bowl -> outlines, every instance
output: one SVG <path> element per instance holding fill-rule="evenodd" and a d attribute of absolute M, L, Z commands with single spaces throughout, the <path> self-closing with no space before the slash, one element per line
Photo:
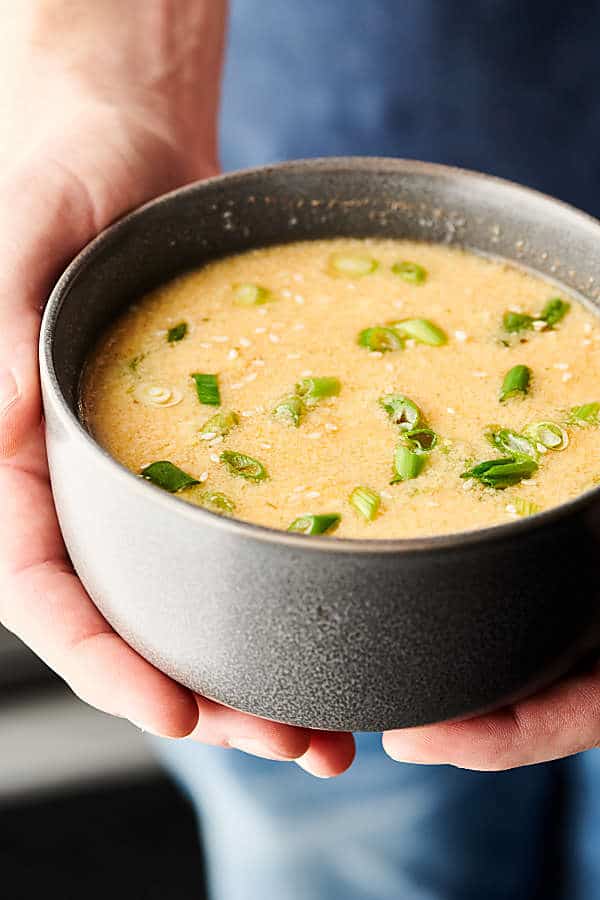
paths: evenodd
<path fill-rule="evenodd" d="M 95 443 L 78 419 L 79 380 L 84 360 L 102 330 L 130 301 L 180 272 L 221 256 L 286 241 L 339 236 L 405 238 L 454 244 L 512 261 L 560 282 L 597 309 L 600 305 L 600 224 L 589 216 L 536 192 L 482 174 L 412 161 L 369 158 L 344 158 L 294 162 L 231 174 L 185 187 L 145 205 L 106 230 L 77 257 L 58 282 L 47 305 L 41 333 L 41 373 L 51 479 L 58 516 L 71 560 L 90 596 L 114 629 L 148 661 L 191 689 L 229 706 L 286 723 L 323 729 L 378 731 L 439 721 L 494 708 L 555 679 L 600 644 L 600 488 L 536 516 L 490 528 L 422 539 L 361 541 L 300 536 L 226 518 L 176 499 L 126 470 Z"/>

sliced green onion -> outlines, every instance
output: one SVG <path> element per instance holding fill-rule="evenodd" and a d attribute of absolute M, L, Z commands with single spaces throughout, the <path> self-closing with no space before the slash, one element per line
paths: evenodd
<path fill-rule="evenodd" d="M 233 286 L 234 300 L 236 304 L 244 306 L 250 306 L 263 305 L 272 299 L 271 292 L 266 288 L 257 284 L 247 283 L 240 283 Z"/>
<path fill-rule="evenodd" d="M 597 426 L 600 424 L 600 402 L 591 402 L 571 409 L 569 415 L 569 424 L 575 425 L 580 427 Z"/>
<path fill-rule="evenodd" d="M 443 330 L 429 320 L 425 319 L 408 319 L 391 323 L 391 325 L 401 336 L 406 337 L 431 346 L 441 346 L 447 342 L 447 336 Z"/>
<path fill-rule="evenodd" d="M 200 430 L 200 434 L 226 437 L 239 423 L 239 418 L 236 412 L 232 410 L 221 410 L 206 421 Z"/>
<path fill-rule="evenodd" d="M 309 535 L 319 535 L 329 532 L 335 528 L 341 520 L 341 516 L 338 514 L 333 514 L 310 515 L 301 516 L 293 521 L 287 530 L 291 532 L 299 533 Z"/>
<path fill-rule="evenodd" d="M 567 432 L 558 424 L 551 422 L 542 422 L 527 425 L 522 433 L 530 438 L 536 443 L 548 450 L 562 450 L 566 448 L 569 442 Z"/>
<path fill-rule="evenodd" d="M 339 379 L 335 377 L 312 377 L 303 379 L 296 384 L 296 393 L 303 401 L 307 407 L 312 407 L 318 404 L 321 400 L 332 396 L 336 396 L 340 393 L 341 387 Z"/>
<path fill-rule="evenodd" d="M 490 443 L 503 453 L 528 456 L 535 460 L 538 458 L 538 451 L 536 445 L 537 441 L 531 441 L 528 437 L 513 430 L 491 426 L 491 429 L 485 434 Z"/>
<path fill-rule="evenodd" d="M 571 308 L 571 304 L 557 297 L 550 299 L 544 307 L 539 317 L 551 328 L 556 324 L 562 320 Z"/>
<path fill-rule="evenodd" d="M 531 330 L 533 327 L 534 318 L 530 315 L 511 311 L 504 312 L 503 321 L 504 330 L 510 333 L 516 333 L 525 330 Z"/>
<path fill-rule="evenodd" d="M 391 271 L 402 278 L 409 283 L 418 284 L 424 283 L 427 277 L 427 270 L 417 263 L 407 261 L 395 263 L 391 268 Z"/>
<path fill-rule="evenodd" d="M 394 469 L 395 475 L 391 483 L 396 483 L 417 478 L 423 469 L 426 461 L 426 455 L 419 451 L 413 450 L 403 444 L 399 444 L 395 449 L 394 458 Z"/>
<path fill-rule="evenodd" d="M 221 404 L 218 382 L 218 377 L 216 374 L 194 373 L 191 376 L 195 383 L 198 398 L 201 404 L 217 406 Z"/>
<path fill-rule="evenodd" d="M 521 497 L 517 497 L 513 500 L 516 513 L 520 516 L 525 517 L 541 512 L 541 507 L 534 502 Z"/>
<path fill-rule="evenodd" d="M 251 457 L 241 453 L 233 451 L 223 451 L 220 456 L 220 460 L 224 463 L 230 472 L 232 474 L 254 482 L 259 482 L 267 479 L 267 472 L 262 463 Z"/>
<path fill-rule="evenodd" d="M 306 411 L 305 405 L 301 397 L 295 394 L 289 394 L 279 400 L 273 409 L 272 414 L 276 420 L 286 425 L 295 427 L 299 427 L 301 420 Z"/>
<path fill-rule="evenodd" d="M 478 480 L 484 485 L 498 489 L 503 489 L 518 483 L 524 479 L 528 478 L 538 470 L 538 464 L 530 457 L 514 455 L 509 457 L 485 461 L 478 464 L 466 472 L 462 473 L 461 478 L 472 478 Z"/>
<path fill-rule="evenodd" d="M 403 439 L 407 447 L 422 453 L 427 453 L 434 449 L 438 441 L 438 436 L 432 429 L 425 427 L 417 427 L 404 432 Z"/>
<path fill-rule="evenodd" d="M 357 486 L 351 493 L 349 497 L 349 502 L 362 517 L 371 522 L 376 516 L 381 504 L 381 498 L 378 492 L 364 486 Z"/>
<path fill-rule="evenodd" d="M 186 322 L 182 322 L 177 325 L 169 329 L 167 335 L 167 340 L 169 343 L 178 342 L 182 340 L 186 335 L 188 331 L 188 326 Z"/>
<path fill-rule="evenodd" d="M 358 344 L 372 352 L 376 351 L 381 352 L 395 351 L 403 349 L 404 343 L 402 338 L 392 327 L 377 326 L 366 329 L 360 332 L 357 339 Z"/>
<path fill-rule="evenodd" d="M 135 373 L 137 372 L 139 366 L 146 356 L 146 353 L 141 353 L 130 359 L 127 365 L 130 370 Z"/>
<path fill-rule="evenodd" d="M 400 394 L 387 394 L 378 401 L 390 418 L 393 424 L 398 425 L 402 430 L 409 431 L 416 428 L 422 424 L 423 418 L 421 411 L 417 405 L 408 398 Z"/>
<path fill-rule="evenodd" d="M 232 514 L 235 510 L 235 503 L 223 493 L 215 491 L 203 491 L 198 496 L 199 503 L 215 512 L 222 514 Z"/>
<path fill-rule="evenodd" d="M 141 476 L 150 481 L 157 486 L 172 493 L 175 493 L 189 487 L 199 484 L 199 481 L 188 474 L 173 464 L 169 461 L 156 461 L 141 470 Z"/>
<path fill-rule="evenodd" d="M 518 395 L 524 396 L 528 393 L 531 379 L 531 372 L 530 368 L 524 365 L 517 365 L 510 369 L 505 376 L 503 381 L 499 400 L 503 402 Z"/>
<path fill-rule="evenodd" d="M 338 253 L 331 256 L 329 260 L 329 266 L 330 272 L 334 274 L 352 278 L 362 277 L 372 273 L 378 268 L 378 261 L 366 255 Z"/>

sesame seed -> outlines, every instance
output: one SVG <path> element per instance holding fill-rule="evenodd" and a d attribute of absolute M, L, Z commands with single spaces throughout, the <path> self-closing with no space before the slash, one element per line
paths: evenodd
<path fill-rule="evenodd" d="M 537 481 L 532 479 L 528 479 L 527 484 L 529 486 L 535 487 L 539 484 L 538 483 Z"/>
<path fill-rule="evenodd" d="M 296 494 L 304 492 L 306 489 L 306 487 L 302 485 L 303 486 L 298 486 L 294 488 L 292 493 Z"/>
<path fill-rule="evenodd" d="M 267 331 L 266 327 L 262 326 L 260 326 L 255 328 L 255 333 L 257 334 L 261 334 L 266 332 Z"/>
<path fill-rule="evenodd" d="M 593 342 L 589 339 L 584 339 L 583 341 L 582 339 L 581 345 L 585 347 L 586 346 L 590 346 L 592 343 Z"/>
<path fill-rule="evenodd" d="M 559 362 L 559 363 L 554 364 L 554 368 L 560 370 L 568 370 L 570 367 L 568 363 L 563 362 Z"/>
<path fill-rule="evenodd" d="M 247 383 L 254 381 L 257 377 L 259 373 L 253 372 L 251 372 L 245 377 L 244 381 Z"/>
<path fill-rule="evenodd" d="M 378 358 L 378 359 L 383 357 L 383 353 L 380 351 L 371 351 L 369 355 L 373 358 Z"/>
<path fill-rule="evenodd" d="M 311 377 L 313 374 L 312 370 L 304 370 L 299 374 L 303 377 Z"/>
<path fill-rule="evenodd" d="M 224 343 L 229 341 L 229 337 L 224 335 L 220 335 L 218 336 L 213 336 L 212 338 L 213 342 L 218 343 Z"/>
<path fill-rule="evenodd" d="M 436 501 L 434 500 L 428 500 L 427 502 L 427 506 L 432 507 L 438 507 L 439 505 L 440 504 Z"/>
<path fill-rule="evenodd" d="M 390 492 L 382 490 L 380 493 L 381 497 L 388 500 L 392 499 L 392 495 Z"/>
<path fill-rule="evenodd" d="M 510 312 L 518 313 L 522 313 L 523 311 L 523 307 L 519 305 L 514 304 L 508 307 Z"/>
<path fill-rule="evenodd" d="M 245 417 L 249 418 L 254 416 L 254 411 L 252 410 L 245 410 L 247 411 L 242 411 L 241 415 L 244 417 Z"/>
<path fill-rule="evenodd" d="M 252 343 L 248 338 L 244 337 L 240 337 L 239 340 L 239 344 L 243 347 L 247 348 L 251 346 Z"/>
<path fill-rule="evenodd" d="M 489 377 L 488 373 L 480 371 L 475 371 L 472 373 L 473 377 L 480 378 L 485 378 Z"/>
<path fill-rule="evenodd" d="M 416 342 L 415 339 L 410 338 L 405 341 L 405 346 L 409 348 L 412 348 L 416 346 Z"/>
<path fill-rule="evenodd" d="M 303 305 L 305 301 L 303 296 L 299 294 L 295 294 L 297 295 L 294 295 L 294 301 L 299 305 Z"/>
<path fill-rule="evenodd" d="M 234 390 L 238 390 L 242 388 L 243 387 L 243 383 L 239 382 L 237 383 L 235 383 L 231 384 L 231 389 Z"/>
<path fill-rule="evenodd" d="M 280 338 L 277 334 L 273 333 L 269 333 L 268 337 L 271 342 L 275 344 L 280 342 Z"/>
<path fill-rule="evenodd" d="M 203 349 L 211 349 L 212 347 L 213 346 L 209 343 L 203 342 L 199 344 L 199 347 Z"/>
<path fill-rule="evenodd" d="M 327 431 L 334 432 L 338 431 L 338 427 L 337 425 L 333 423 L 327 422 L 324 426 Z"/>
<path fill-rule="evenodd" d="M 293 280 L 299 283 L 303 283 L 304 281 L 304 276 L 300 273 L 293 273 L 292 276 Z"/>
<path fill-rule="evenodd" d="M 288 289 L 282 289 L 280 292 L 282 297 L 287 298 L 289 298 L 293 296 L 292 292 Z"/>
<path fill-rule="evenodd" d="M 210 456 L 210 460 L 215 463 L 218 463 L 219 461 L 219 457 L 216 453 L 212 453 Z"/>
<path fill-rule="evenodd" d="M 585 323 L 584 324 L 583 329 L 584 333 L 588 335 L 592 333 L 592 327 L 591 323 L 587 322 Z"/>
<path fill-rule="evenodd" d="M 264 360 L 257 358 L 252 361 L 252 365 L 258 367 L 263 367 L 266 365 L 265 364 Z"/>
<path fill-rule="evenodd" d="M 316 431 L 308 434 L 305 436 L 309 439 L 317 439 L 321 438 L 322 434 L 321 432 Z"/>
<path fill-rule="evenodd" d="M 217 433 L 215 432 L 208 432 L 200 434 L 200 439 L 205 441 L 209 441 L 214 439 L 217 435 Z"/>
<path fill-rule="evenodd" d="M 400 299 L 396 299 L 398 300 L 394 300 L 392 304 L 395 308 L 400 309 L 404 306 L 404 301 Z"/>
<path fill-rule="evenodd" d="M 516 505 L 512 504 L 507 504 L 505 508 L 507 513 L 511 515 L 517 515 Z"/>
<path fill-rule="evenodd" d="M 385 369 L 389 372 L 393 372 L 394 369 L 393 364 L 388 362 L 388 363 L 385 364 Z"/>
<path fill-rule="evenodd" d="M 293 330 L 298 331 L 304 330 L 305 326 L 304 323 L 298 322 L 300 323 L 296 323 L 293 327 Z"/>
<path fill-rule="evenodd" d="M 455 409 L 451 407 L 448 407 L 447 410 L 448 413 L 452 415 L 455 415 L 456 413 Z"/>
<path fill-rule="evenodd" d="M 301 354 L 299 353 L 291 353 L 287 354 L 287 359 L 290 360 L 296 360 L 301 358 Z"/>
<path fill-rule="evenodd" d="M 208 478 L 209 473 L 207 472 L 209 471 L 203 471 L 198 477 L 198 481 L 201 483 L 205 482 Z"/>
<path fill-rule="evenodd" d="M 213 441 L 212 442 L 213 444 L 217 444 L 222 443 L 224 439 L 223 435 L 217 435 Z"/>
<path fill-rule="evenodd" d="M 464 342 L 466 341 L 468 336 L 467 335 L 463 330 L 456 330 L 454 333 L 456 340 L 460 342 Z"/>
<path fill-rule="evenodd" d="M 565 372 L 562 376 L 562 382 L 566 383 L 567 382 L 571 380 L 573 376 L 571 372 Z"/>
<path fill-rule="evenodd" d="M 321 495 L 319 491 L 311 490 L 306 493 L 306 497 L 312 499 L 317 498 Z"/>
<path fill-rule="evenodd" d="M 464 491 L 469 491 L 473 489 L 475 483 L 473 479 L 468 479 L 464 481 L 462 486 Z"/>
<path fill-rule="evenodd" d="M 257 313 L 262 316 L 266 316 L 268 312 L 267 307 L 263 306 L 262 306 L 257 309 Z"/>
<path fill-rule="evenodd" d="M 239 354 L 238 350 L 234 348 L 231 348 L 227 354 L 228 358 L 232 360 L 238 358 Z"/>
<path fill-rule="evenodd" d="M 258 445 L 263 449 L 268 450 L 272 448 L 272 446 L 270 443 L 266 442 L 262 442 Z"/>
<path fill-rule="evenodd" d="M 543 320 L 535 320 L 532 322 L 532 326 L 535 331 L 540 332 L 544 330 L 547 326 L 547 323 Z"/>

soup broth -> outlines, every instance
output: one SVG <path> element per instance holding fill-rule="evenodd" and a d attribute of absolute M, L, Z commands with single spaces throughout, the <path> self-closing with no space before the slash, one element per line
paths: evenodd
<path fill-rule="evenodd" d="M 599 482 L 600 321 L 578 301 L 550 283 L 506 264 L 449 247 L 396 240 L 336 240 L 286 244 L 222 259 L 164 285 L 130 307 L 101 339 L 88 362 L 82 384 L 82 416 L 93 437 L 124 466 L 184 500 L 236 518 L 275 528 L 352 538 L 406 538 L 481 528 L 539 512 L 574 497 Z"/>

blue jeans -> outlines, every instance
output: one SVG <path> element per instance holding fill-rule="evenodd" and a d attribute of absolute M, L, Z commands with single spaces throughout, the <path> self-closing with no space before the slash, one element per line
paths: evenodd
<path fill-rule="evenodd" d="M 192 799 L 200 821 L 206 856 L 211 900 L 429 900 L 550 900 L 551 894 L 541 884 L 557 870 L 557 854 L 548 842 L 558 783 L 566 785 L 567 803 L 561 814 L 559 850 L 564 883 L 556 897 L 562 900 L 600 900 L 600 789 L 600 755 L 594 751 L 566 761 L 500 773 L 473 773 L 447 766 L 429 767 L 394 763 L 381 752 L 379 735 L 358 735 L 358 757 L 350 772 L 330 781 L 314 779 L 292 764 L 263 761 L 234 751 L 200 746 L 190 742 L 158 741 L 156 745 L 163 760 Z"/>

